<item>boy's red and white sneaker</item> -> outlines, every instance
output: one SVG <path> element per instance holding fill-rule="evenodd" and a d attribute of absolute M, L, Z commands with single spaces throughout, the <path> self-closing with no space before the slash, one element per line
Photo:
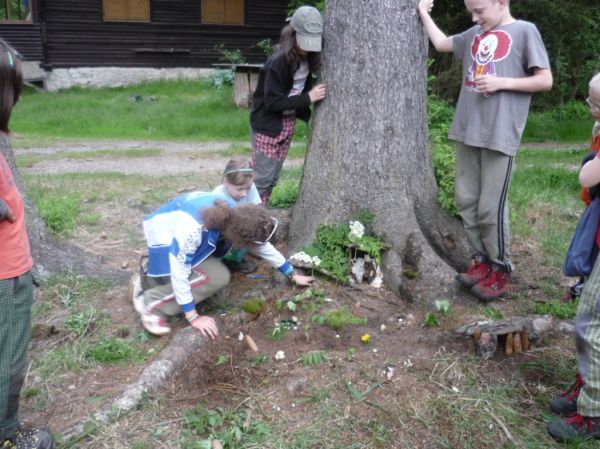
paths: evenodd
<path fill-rule="evenodd" d="M 158 315 L 142 310 L 141 315 L 142 323 L 145 329 L 150 333 L 154 335 L 160 336 L 168 334 L 171 332 L 171 327 L 166 320 Z"/>
<path fill-rule="evenodd" d="M 570 386 L 568 390 L 560 394 L 550 401 L 550 409 L 555 413 L 564 416 L 569 416 L 577 411 L 577 402 L 581 389 L 586 384 L 579 373 L 577 373 L 575 382 Z"/>
<path fill-rule="evenodd" d="M 488 277 L 491 271 L 491 265 L 483 260 L 482 258 L 477 256 L 473 259 L 473 263 L 467 272 L 457 274 L 456 279 L 461 285 L 469 289 L 473 287 Z"/>
<path fill-rule="evenodd" d="M 569 443 L 587 439 L 600 438 L 600 417 L 586 417 L 576 413 L 567 418 L 551 422 L 548 426 L 548 431 L 553 438 L 564 443 Z"/>
<path fill-rule="evenodd" d="M 474 286 L 471 290 L 472 294 L 482 301 L 487 302 L 500 298 L 508 293 L 509 289 L 509 283 L 510 275 L 506 272 L 497 271 L 492 269 L 489 276 Z"/>

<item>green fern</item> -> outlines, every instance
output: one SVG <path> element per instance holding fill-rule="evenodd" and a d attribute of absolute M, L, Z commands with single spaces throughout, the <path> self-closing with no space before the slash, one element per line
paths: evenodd
<path fill-rule="evenodd" d="M 323 351 L 311 351 L 302 356 L 302 361 L 304 366 L 308 366 L 317 365 L 323 363 L 326 359 L 326 353 Z"/>

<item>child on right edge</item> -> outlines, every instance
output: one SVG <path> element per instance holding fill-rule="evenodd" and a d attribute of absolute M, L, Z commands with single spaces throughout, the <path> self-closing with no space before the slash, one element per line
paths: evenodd
<path fill-rule="evenodd" d="M 577 439 L 600 438 L 600 259 L 596 259 L 593 271 L 585 280 L 581 293 L 575 321 L 575 332 L 578 357 L 578 372 L 574 384 L 565 392 L 550 402 L 550 409 L 555 413 L 568 418 L 552 422 L 548 427 L 549 433 L 556 439 L 567 442 Z M 600 73 L 594 76 L 589 84 L 589 95 L 586 101 L 595 120 L 591 150 L 596 156 L 582 166 L 579 177 L 582 188 L 582 198 L 587 205 L 591 201 L 590 188 L 595 187 L 600 183 L 600 160 L 597 153 L 600 148 L 600 134 L 598 128 L 600 117 Z"/>
<path fill-rule="evenodd" d="M 418 10 L 426 32 L 436 50 L 442 52 L 451 52 L 462 61 L 462 85 L 449 137 L 456 142 L 456 160 L 455 201 L 473 252 L 471 269 L 457 275 L 457 280 L 482 301 L 491 301 L 508 293 L 510 273 L 513 269 L 509 254 L 508 211 L 507 198 L 515 157 L 526 121 L 532 93 L 551 89 L 552 77 L 547 54 L 537 28 L 531 23 L 514 19 L 509 12 L 509 0 L 465 0 L 465 6 L 476 24 L 465 32 L 447 37 L 437 26 L 429 14 L 433 6 L 433 0 L 419 0 Z"/>

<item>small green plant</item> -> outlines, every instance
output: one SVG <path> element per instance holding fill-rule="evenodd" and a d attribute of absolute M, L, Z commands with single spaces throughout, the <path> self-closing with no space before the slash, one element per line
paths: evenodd
<path fill-rule="evenodd" d="M 442 316 L 447 316 L 450 312 L 450 304 L 448 300 L 444 299 L 442 300 L 435 300 L 435 305 L 436 309 L 440 312 Z"/>
<path fill-rule="evenodd" d="M 265 55 L 265 56 L 269 57 L 273 52 L 273 44 L 271 38 L 265 38 L 267 39 L 260 40 L 256 45 Z"/>
<path fill-rule="evenodd" d="M 490 319 L 499 320 L 503 319 L 503 314 L 497 309 L 493 307 L 486 307 L 484 310 L 484 315 Z"/>
<path fill-rule="evenodd" d="M 270 359 L 270 357 L 266 355 L 262 354 L 260 354 L 256 356 L 251 360 L 251 365 L 254 367 L 256 367 L 269 361 Z"/>
<path fill-rule="evenodd" d="M 267 330 L 265 335 L 269 340 L 274 341 L 280 341 L 286 338 L 290 330 L 286 327 L 282 327 L 278 322 L 272 329 Z"/>
<path fill-rule="evenodd" d="M 302 303 L 305 299 L 316 298 L 317 302 L 323 303 L 322 302 L 325 293 L 321 290 L 312 289 L 308 288 L 302 293 L 296 295 L 290 298 L 283 298 L 278 300 L 276 304 L 277 310 L 281 311 L 286 308 L 294 313 L 297 309 L 297 304 Z"/>
<path fill-rule="evenodd" d="M 107 363 L 116 364 L 128 362 L 141 362 L 146 358 L 144 352 L 138 350 L 125 341 L 120 339 L 103 338 L 103 339 L 89 347 L 85 354 L 86 358 L 101 363 Z"/>
<path fill-rule="evenodd" d="M 439 322 L 435 315 L 433 313 L 429 312 L 425 317 L 424 321 L 424 325 L 428 327 L 435 327 L 439 326 Z"/>
<path fill-rule="evenodd" d="M 235 77 L 234 71 L 230 69 L 222 69 L 214 71 L 211 78 L 215 87 L 219 89 L 226 85 L 232 85 Z"/>
<path fill-rule="evenodd" d="M 66 331 L 73 332 L 81 336 L 86 334 L 89 329 L 91 324 L 95 317 L 96 313 L 95 309 L 90 307 L 87 311 L 78 313 L 71 314 L 65 319 L 64 327 Z"/>
<path fill-rule="evenodd" d="M 259 298 L 252 298 L 245 300 L 242 304 L 242 309 L 247 313 L 256 315 L 261 313 L 263 309 L 264 305 L 264 301 Z"/>
<path fill-rule="evenodd" d="M 356 350 L 354 347 L 350 347 L 347 351 L 347 360 L 350 361 L 348 362 L 353 361 L 354 353 L 355 355 Z"/>
<path fill-rule="evenodd" d="M 563 303 L 559 301 L 553 301 L 542 303 L 536 303 L 534 307 L 534 312 L 537 314 L 547 315 L 551 315 L 557 318 L 562 319 L 572 319 L 575 317 L 579 301 L 580 300 L 568 301 L 570 302 Z"/>
<path fill-rule="evenodd" d="M 230 358 L 230 356 L 226 355 L 219 355 L 216 360 L 215 363 L 216 366 L 222 365 L 228 362 Z"/>
<path fill-rule="evenodd" d="M 227 410 L 219 409 L 213 410 L 206 408 L 202 405 L 198 405 L 195 409 L 187 410 L 184 416 L 185 428 L 184 437 L 181 445 L 182 449 L 211 449 L 213 440 L 219 440 L 222 444 L 224 449 L 233 449 L 245 447 L 263 447 L 263 443 L 270 433 L 269 427 L 261 421 L 254 419 L 248 420 L 248 412 L 241 410 Z"/>
<path fill-rule="evenodd" d="M 311 317 L 311 321 L 318 322 L 321 324 L 325 324 L 337 331 L 346 326 L 357 325 L 366 325 L 369 320 L 365 317 L 360 317 L 352 314 L 348 307 L 344 305 L 344 307 L 326 312 L 323 317 L 316 315 Z"/>
<path fill-rule="evenodd" d="M 302 361 L 304 366 L 308 366 L 317 365 L 323 363 L 326 359 L 326 353 L 323 351 L 310 351 L 302 356 Z"/>

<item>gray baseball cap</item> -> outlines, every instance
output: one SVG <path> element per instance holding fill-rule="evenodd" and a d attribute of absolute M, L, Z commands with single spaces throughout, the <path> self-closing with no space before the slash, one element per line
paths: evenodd
<path fill-rule="evenodd" d="M 302 50 L 310 52 L 320 52 L 322 47 L 322 30 L 323 26 L 321 14 L 316 8 L 309 6 L 302 6 L 296 10 L 292 16 L 287 19 L 296 33 L 297 44 Z"/>

